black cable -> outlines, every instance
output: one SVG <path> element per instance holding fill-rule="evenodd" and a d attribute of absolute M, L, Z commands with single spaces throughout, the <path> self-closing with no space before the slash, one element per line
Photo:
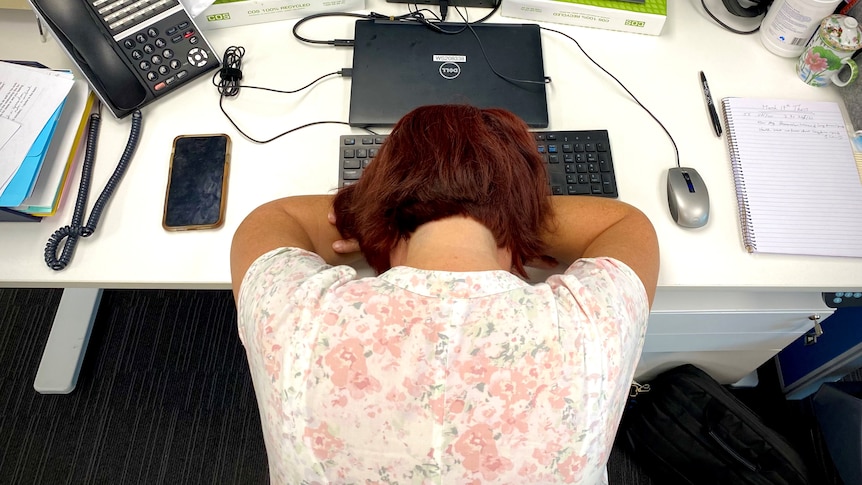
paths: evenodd
<path fill-rule="evenodd" d="M 298 30 L 301 25 L 306 22 L 318 18 L 334 16 L 352 17 L 364 19 L 369 19 L 376 18 L 374 13 L 366 14 L 360 14 L 345 12 L 322 12 L 324 13 L 313 14 L 302 18 L 294 24 L 292 31 L 295 38 L 303 42 L 311 44 L 324 45 L 349 46 L 353 45 L 353 39 L 342 39 L 326 40 L 328 41 L 310 39 L 303 37 L 298 34 Z"/>
<path fill-rule="evenodd" d="M 749 35 L 758 32 L 760 29 L 760 25 L 753 30 L 749 31 L 742 31 L 731 27 L 726 24 L 719 19 L 710 11 L 706 5 L 705 0 L 701 0 L 702 5 L 707 14 L 718 24 L 725 29 L 731 32 L 738 34 L 745 35 Z"/>
<path fill-rule="evenodd" d="M 420 9 L 417 4 L 413 3 L 413 8 L 408 13 L 395 16 L 381 14 L 376 12 L 371 12 L 367 14 L 361 14 L 346 12 L 326 12 L 310 15 L 302 18 L 293 25 L 292 32 L 296 39 L 306 43 L 318 45 L 347 46 L 354 46 L 354 39 L 339 39 L 325 40 L 309 39 L 298 34 L 299 27 L 306 22 L 315 19 L 325 17 L 336 17 L 340 16 L 374 20 L 407 21 L 414 21 L 439 32 L 449 34 L 456 34 L 461 31 L 447 31 L 438 27 L 436 23 L 442 23 L 445 19 L 445 13 L 442 19 L 427 8 Z M 465 22 L 469 24 L 481 23 L 487 20 L 500 8 L 502 0 L 496 0 L 490 12 L 480 19 L 474 22 Z M 435 18 L 430 20 L 424 16 L 426 12 Z M 457 7 L 454 7 L 463 18 L 464 16 Z"/>
<path fill-rule="evenodd" d="M 496 0 L 490 12 L 484 17 L 472 23 L 481 23 L 485 21 L 491 17 L 500 7 L 502 2 L 502 0 Z"/>
<path fill-rule="evenodd" d="M 267 143 L 306 127 L 323 124 L 340 124 L 349 126 L 349 123 L 341 121 L 314 121 L 288 130 L 266 140 L 259 140 L 250 136 L 240 128 L 224 108 L 223 102 L 225 97 L 234 97 L 238 95 L 241 89 L 256 89 L 285 94 L 293 94 L 308 88 L 325 78 L 336 75 L 348 76 L 352 69 L 344 69 L 326 74 L 321 76 L 302 87 L 294 90 L 283 90 L 271 88 L 246 85 L 239 85 L 242 78 L 242 59 L 245 54 L 245 49 L 241 46 L 231 46 L 226 49 L 223 59 L 222 68 L 214 73 L 212 82 L 217 88 L 220 95 L 219 100 L 219 106 L 222 112 L 235 129 L 247 139 L 253 142 L 262 144 Z M 377 135 L 373 130 L 363 128 L 370 133 Z M 221 77 L 217 82 L 216 77 Z"/>
<path fill-rule="evenodd" d="M 86 225 L 81 225 L 87 203 L 97 142 L 100 123 L 100 114 L 94 113 L 90 116 L 85 154 L 82 170 L 82 175 L 71 224 L 60 228 L 51 235 L 45 247 L 44 258 L 47 265 L 52 269 L 58 271 L 64 269 L 70 262 L 79 238 L 91 236 L 95 231 L 103 211 L 124 174 L 138 143 L 141 128 L 142 116 L 140 110 L 135 110 L 132 114 L 132 123 L 129 137 L 126 146 L 114 171 L 92 209 Z M 60 257 L 56 256 L 60 244 L 65 238 L 65 242 Z"/>
<path fill-rule="evenodd" d="M 587 59 L 609 76 L 648 114 L 649 114 L 664 131 L 670 140 L 674 148 L 677 166 L 680 166 L 680 159 L 678 147 L 674 139 L 667 128 L 665 126 L 653 113 L 640 102 L 637 98 L 623 83 L 586 53 L 586 52 L 578 42 L 572 37 L 560 31 L 552 29 L 547 27 L 541 26 L 542 29 L 559 34 L 574 42 Z"/>
<path fill-rule="evenodd" d="M 532 80 L 526 80 L 509 77 L 498 72 L 489 59 L 483 44 L 478 34 L 471 24 L 457 7 L 456 10 L 465 22 L 465 28 L 469 29 L 477 41 L 484 58 L 486 62 L 494 74 L 499 77 L 510 82 L 528 84 L 547 84 L 551 82 L 551 78 L 547 76 L 542 81 Z"/>

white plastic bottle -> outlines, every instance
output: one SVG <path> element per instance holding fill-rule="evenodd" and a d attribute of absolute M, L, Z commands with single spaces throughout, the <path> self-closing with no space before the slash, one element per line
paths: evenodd
<path fill-rule="evenodd" d="M 765 47 L 774 54 L 785 57 L 797 57 L 803 52 L 808 41 L 819 26 L 822 20 L 832 14 L 842 0 L 775 0 L 762 21 L 760 29 L 760 38 Z"/>

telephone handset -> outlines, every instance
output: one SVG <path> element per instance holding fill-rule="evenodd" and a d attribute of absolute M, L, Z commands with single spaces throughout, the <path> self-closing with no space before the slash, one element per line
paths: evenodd
<path fill-rule="evenodd" d="M 29 0 L 33 7 L 86 78 L 97 95 L 116 117 L 121 118 L 204 73 L 220 66 L 220 61 L 182 5 L 176 0 Z"/>

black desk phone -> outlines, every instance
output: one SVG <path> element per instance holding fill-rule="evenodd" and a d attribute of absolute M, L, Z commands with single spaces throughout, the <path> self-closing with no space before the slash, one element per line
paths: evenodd
<path fill-rule="evenodd" d="M 92 88 L 116 118 L 121 118 L 206 72 L 220 67 L 220 60 L 203 36 L 179 0 L 29 0 L 33 7 L 86 78 Z"/>

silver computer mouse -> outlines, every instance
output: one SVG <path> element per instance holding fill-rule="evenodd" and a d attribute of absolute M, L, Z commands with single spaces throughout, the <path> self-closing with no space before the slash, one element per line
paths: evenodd
<path fill-rule="evenodd" d="M 707 188 L 702 178 L 695 169 L 687 167 L 675 167 L 668 170 L 667 175 L 667 194 L 670 213 L 674 221 L 681 226 L 692 228 L 702 227 L 707 223 L 709 215 L 709 196 Z"/>

